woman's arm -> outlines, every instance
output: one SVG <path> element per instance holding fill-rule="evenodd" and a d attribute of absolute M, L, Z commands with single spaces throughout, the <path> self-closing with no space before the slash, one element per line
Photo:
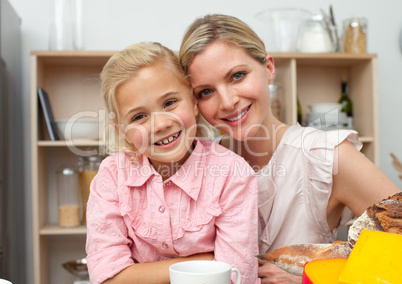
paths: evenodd
<path fill-rule="evenodd" d="M 130 266 L 123 270 L 112 278 L 102 283 L 107 284 L 115 284 L 113 283 L 123 284 L 127 283 L 128 284 L 136 283 L 147 284 L 147 283 L 154 284 L 164 284 L 162 283 L 170 284 L 169 275 L 169 266 L 175 263 L 184 261 L 195 260 L 213 260 L 214 256 L 212 252 L 210 253 L 204 253 L 192 255 L 192 256 L 176 258 L 155 262 L 149 263 L 138 263 Z"/>
<path fill-rule="evenodd" d="M 281 283 L 292 284 L 298 284 L 302 283 L 302 278 L 299 276 L 293 275 L 286 272 L 277 267 L 275 264 L 266 262 L 261 260 L 257 260 L 259 261 L 258 275 L 261 279 L 261 284 L 276 284 Z"/>
<path fill-rule="evenodd" d="M 333 186 L 327 209 L 327 217 L 328 223 L 331 229 L 337 227 L 345 206 L 349 207 L 355 216 L 359 216 L 370 206 L 385 198 L 386 198 L 400 191 L 398 187 L 391 182 L 378 168 L 352 145 L 349 141 L 346 140 L 335 148 L 335 152 L 333 174 Z M 258 274 L 261 279 L 261 284 L 272 283 L 301 283 L 301 277 L 290 274 L 280 269 L 273 264 L 264 262 L 259 262 L 259 266 Z"/>
<path fill-rule="evenodd" d="M 384 173 L 379 170 L 373 163 L 357 150 L 353 146 L 349 141 L 346 140 L 335 148 L 335 153 L 332 194 L 329 200 L 327 211 L 328 223 L 332 229 L 338 225 L 341 212 L 345 206 L 349 207 L 355 216 L 359 216 L 370 206 L 385 198 L 386 198 L 400 191 L 398 187 L 391 182 Z"/>

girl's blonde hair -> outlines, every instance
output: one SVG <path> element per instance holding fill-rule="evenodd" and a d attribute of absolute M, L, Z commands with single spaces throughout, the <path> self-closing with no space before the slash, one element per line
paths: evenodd
<path fill-rule="evenodd" d="M 113 55 L 108 61 L 104 67 L 100 76 L 101 80 L 101 89 L 107 111 L 106 132 L 106 141 L 107 151 L 110 153 L 118 151 L 135 152 L 136 150 L 133 145 L 127 142 L 122 135 L 119 135 L 119 128 L 120 117 L 116 99 L 116 92 L 119 87 L 130 79 L 137 75 L 142 68 L 154 65 L 161 62 L 176 75 L 180 82 L 189 88 L 189 95 L 191 86 L 179 64 L 178 59 L 174 52 L 158 43 L 138 43 L 127 47 L 123 50 Z M 122 128 L 120 132 L 125 131 Z"/>
<path fill-rule="evenodd" d="M 264 63 L 266 62 L 266 52 L 264 43 L 249 26 L 237 18 L 226 15 L 214 14 L 212 15 L 207 15 L 194 21 L 187 30 L 181 44 L 179 55 L 180 63 L 184 71 L 188 74 L 188 68 L 195 56 L 206 48 L 210 44 L 216 41 L 221 41 L 242 48 L 250 56 L 259 62 Z"/>

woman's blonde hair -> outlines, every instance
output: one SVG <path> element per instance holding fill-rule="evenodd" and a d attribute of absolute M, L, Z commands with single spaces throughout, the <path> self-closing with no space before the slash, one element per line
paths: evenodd
<path fill-rule="evenodd" d="M 259 62 L 264 63 L 266 62 L 266 52 L 264 43 L 257 35 L 247 24 L 235 17 L 226 15 L 214 14 L 212 15 L 207 15 L 201 18 L 196 19 L 188 28 L 182 41 L 179 54 L 180 63 L 184 71 L 188 74 L 188 68 L 195 56 L 206 48 L 210 44 L 216 41 L 220 41 L 242 48 L 250 56 Z"/>
<path fill-rule="evenodd" d="M 130 79 L 137 75 L 141 68 L 152 66 L 161 62 L 176 75 L 180 82 L 181 82 L 190 89 L 190 85 L 182 69 L 179 64 L 177 56 L 174 52 L 158 43 L 138 43 L 127 47 L 123 50 L 113 55 L 108 61 L 104 67 L 100 76 L 101 80 L 101 89 L 107 111 L 106 134 L 106 146 L 109 153 L 120 151 L 135 152 L 133 145 L 129 143 L 119 133 L 119 127 L 120 117 L 116 99 L 116 92 L 119 87 Z"/>

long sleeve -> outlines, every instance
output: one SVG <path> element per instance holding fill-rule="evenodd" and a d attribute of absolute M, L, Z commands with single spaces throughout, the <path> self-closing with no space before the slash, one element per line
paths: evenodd
<path fill-rule="evenodd" d="M 215 260 L 226 262 L 230 264 L 241 272 L 242 279 L 241 283 L 258 283 L 258 263 L 255 255 L 258 254 L 258 222 L 258 209 L 257 200 L 258 194 L 256 177 L 253 174 L 251 168 L 250 169 L 244 160 L 235 160 L 228 175 L 220 200 L 220 204 L 222 209 L 222 214 L 216 218 L 216 224 L 217 230 L 215 244 Z"/>
<path fill-rule="evenodd" d="M 101 283 L 107 279 L 112 277 L 125 268 L 133 264 L 130 247 L 132 242 L 127 235 L 127 228 L 120 212 L 117 191 L 117 168 L 112 159 L 108 158 L 102 164 L 97 175 L 91 184 L 90 195 L 87 207 L 87 239 L 86 246 L 88 267 L 90 276 L 91 283 Z"/>

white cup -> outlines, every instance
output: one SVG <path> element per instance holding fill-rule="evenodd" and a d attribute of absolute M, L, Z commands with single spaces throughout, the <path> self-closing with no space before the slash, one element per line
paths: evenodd
<path fill-rule="evenodd" d="M 216 261 L 201 260 L 197 261 L 187 261 L 174 264 L 169 267 L 170 280 L 171 284 L 231 284 L 231 275 L 234 271 L 236 274 L 236 280 L 235 284 L 240 284 L 241 276 L 239 270 L 235 268 L 232 268 L 229 264 L 222 262 Z"/>
<path fill-rule="evenodd" d="M 4 279 L 0 279 L 0 284 L 13 284 L 9 281 Z"/>

